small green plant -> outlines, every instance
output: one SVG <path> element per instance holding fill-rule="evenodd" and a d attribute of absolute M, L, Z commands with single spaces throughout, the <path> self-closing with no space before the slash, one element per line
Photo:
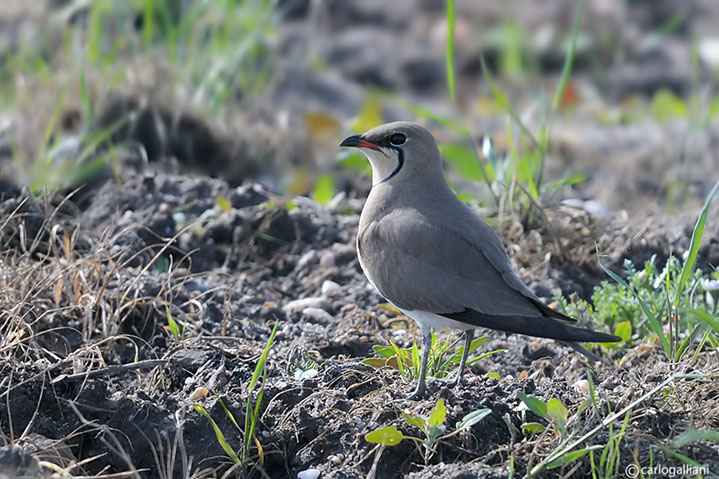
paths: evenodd
<path fill-rule="evenodd" d="M 559 181 L 550 182 L 545 179 L 545 158 L 549 151 L 552 116 L 560 109 L 572 70 L 577 43 L 582 5 L 580 1 L 577 9 L 569 41 L 562 74 L 551 100 L 541 102 L 540 106 L 543 116 L 539 132 L 532 132 L 514 108 L 506 95 L 499 90 L 482 56 L 480 61 L 484 78 L 491 91 L 494 110 L 507 113 L 506 135 L 509 150 L 506 156 L 495 154 L 488 140 L 479 152 L 475 138 L 467 123 L 443 116 L 423 107 L 394 96 L 388 97 L 391 102 L 409 110 L 418 117 L 433 121 L 452 131 L 460 139 L 442 144 L 441 153 L 447 161 L 465 180 L 486 182 L 487 188 L 477 200 L 481 203 L 492 201 L 496 207 L 511 214 L 518 213 L 525 224 L 532 225 L 540 215 L 541 204 L 544 199 L 551 199 L 565 186 L 575 184 L 584 180 L 584 175 L 572 174 Z M 445 70 L 449 95 L 453 102 L 457 101 L 454 58 L 454 43 L 455 9 L 454 1 L 446 2 L 447 35 L 445 49 Z M 508 24 L 509 37 L 516 40 L 510 49 L 504 52 L 503 72 L 513 74 L 521 71 L 521 48 L 516 25 Z M 376 95 L 371 95 L 358 115 L 358 119 L 369 119 L 373 121 L 355 121 L 353 130 L 362 132 L 380 123 L 382 117 Z M 367 162 L 359 154 L 343 152 L 342 165 L 368 172 Z M 459 192 L 461 198 L 473 199 L 470 195 Z M 359 123 L 364 127 L 357 130 Z"/>
<path fill-rule="evenodd" d="M 456 103 L 455 69 L 454 64 L 454 41 L 455 19 L 455 11 L 454 0 L 446 0 L 446 7 L 447 32 L 445 58 L 445 66 L 448 90 L 452 101 Z"/>
<path fill-rule="evenodd" d="M 552 426 L 557 436 L 564 438 L 567 434 L 568 410 L 559 399 L 552 398 L 545 402 L 540 399 L 533 396 L 529 396 L 521 391 L 517 391 L 517 395 L 520 399 L 532 412 L 548 421 Z M 542 424 L 534 422 L 530 422 L 522 425 L 522 430 L 528 433 L 537 433 L 542 432 L 546 429 Z"/>
<path fill-rule="evenodd" d="M 390 367 L 399 371 L 404 379 L 411 380 L 417 380 L 420 374 L 421 364 L 421 357 L 418 345 L 415 341 L 410 348 L 401 348 L 390 339 L 390 346 L 374 345 L 373 349 L 380 357 L 368 358 L 361 362 L 374 367 Z M 453 354 L 451 351 L 457 343 L 453 334 L 448 335 L 443 342 L 433 333 L 427 372 L 428 376 L 440 379 L 447 378 L 458 369 L 465 346 L 460 346 Z M 499 349 L 480 354 L 466 361 L 467 366 L 484 358 L 494 354 L 508 351 L 504 349 Z M 471 342 L 469 354 L 473 353 L 478 347 L 488 340 L 488 335 L 475 339 Z"/>
<path fill-rule="evenodd" d="M 439 439 L 446 431 L 446 425 L 444 424 L 446 417 L 446 407 L 443 399 L 439 399 L 429 416 L 411 414 L 410 412 L 404 411 L 403 416 L 407 423 L 420 429 L 424 435 L 422 442 L 424 450 L 424 459 L 426 465 L 436 452 L 436 445 Z"/>
<path fill-rule="evenodd" d="M 335 194 L 335 183 L 333 177 L 327 174 L 325 174 L 318 177 L 315 183 L 312 193 L 312 197 L 314 201 L 321 205 L 325 205 L 328 204 Z"/>
<path fill-rule="evenodd" d="M 668 359 L 676 363 L 685 356 L 698 333 L 704 328 L 703 334 L 698 352 L 706 341 L 715 346 L 719 329 L 719 319 L 716 313 L 716 292 L 712 276 L 695 269 L 696 260 L 711 203 L 719 187 L 718 181 L 708 196 L 696 222 L 688 251 L 682 259 L 670 255 L 663 268 L 658 268 L 656 257 L 652 257 L 640 271 L 627 259 L 624 265 L 626 279 L 608 268 L 598 259 L 600 265 L 615 283 L 603 282 L 592 294 L 592 304 L 579 300 L 570 304 L 564 298 L 556 297 L 565 311 L 573 315 L 594 317 L 596 321 L 605 324 L 618 335 L 630 346 L 652 334 L 658 339 Z"/>
<path fill-rule="evenodd" d="M 27 182 L 33 194 L 41 198 L 47 193 L 51 194 L 63 189 L 76 188 L 90 181 L 99 174 L 101 170 L 109 165 L 111 166 L 116 180 L 119 184 L 116 147 L 130 146 L 125 144 L 113 145 L 112 140 L 114 134 L 127 123 L 128 118 L 124 117 L 103 129 L 87 129 L 75 138 L 63 138 L 58 132 L 61 113 L 65 105 L 66 92 L 62 92 L 56 103 L 43 135 L 43 140 L 35 157 L 29 159 L 30 167 Z M 84 73 L 80 78 L 78 90 L 82 99 L 86 115 L 91 115 L 92 108 L 86 89 Z M 16 155 L 15 161 L 21 164 L 26 160 Z"/>
<path fill-rule="evenodd" d="M 623 439 L 633 411 L 631 409 L 625 412 L 624 419 L 618 432 L 615 429 L 614 425 L 610 423 L 608 426 L 608 437 L 607 442 L 602 449 L 602 452 L 598 459 L 595 459 L 595 450 L 591 448 L 589 457 L 593 478 L 612 478 L 621 477 L 620 470 L 620 446 Z"/>
<path fill-rule="evenodd" d="M 258 454 L 261 462 L 263 456 L 261 446 L 255 435 L 255 431 L 260 413 L 260 408 L 264 394 L 267 377 L 267 370 L 266 365 L 270 349 L 274 340 L 278 325 L 276 321 L 269 338 L 255 368 L 253 375 L 247 387 L 247 400 L 244 418 L 244 427 L 240 427 L 234 416 L 221 399 L 216 395 L 217 400 L 226 415 L 239 432 L 242 439 L 242 447 L 238 454 L 229 444 L 224 433 L 216 422 L 202 405 L 194 404 L 193 406 L 196 411 L 208 418 L 215 432 L 218 442 L 233 463 L 233 468 L 245 472 L 252 459 L 251 450 L 254 441 L 258 449 Z M 259 385 L 257 395 L 253 398 L 255 389 Z"/>
<path fill-rule="evenodd" d="M 689 374 L 675 373 L 653 388 L 632 401 L 620 410 L 609 414 L 605 417 L 600 416 L 595 392 L 590 377 L 590 396 L 569 419 L 568 424 L 587 405 L 591 403 L 599 420 L 599 424 L 577 438 L 574 432 L 570 432 L 562 439 L 558 443 L 554 449 L 535 465 L 528 465 L 526 476 L 528 478 L 535 477 L 541 470 L 562 467 L 596 450 L 602 449 L 602 458 L 594 464 L 595 477 L 619 477 L 611 474 L 619 462 L 619 446 L 631 417 L 631 412 L 639 405 L 663 390 L 670 384 L 678 380 L 691 380 L 704 377 L 713 376 L 713 374 Z M 622 417 L 623 421 L 618 433 L 614 434 L 614 429 L 610 427 L 609 440 L 604 445 L 598 444 L 588 446 L 578 449 L 579 446 L 587 444 L 587 441 Z M 658 447 L 670 455 L 680 458 L 677 453 L 658 443 Z M 536 401 L 545 404 L 540 399 Z"/>
<path fill-rule="evenodd" d="M 491 409 L 482 409 L 469 413 L 456 423 L 454 432 L 445 435 L 447 428 L 445 424 L 446 416 L 446 407 L 444 403 L 444 399 L 440 398 L 428 416 L 424 415 L 416 415 L 403 410 L 403 417 L 406 423 L 419 429 L 423 434 L 423 438 L 405 435 L 395 427 L 391 426 L 378 429 L 367 434 L 365 438 L 368 442 L 378 444 L 386 447 L 396 445 L 405 439 L 413 440 L 420 449 L 426 465 L 437 452 L 437 446 L 441 441 L 446 440 L 462 431 L 470 428 L 492 412 Z"/>
<path fill-rule="evenodd" d="M 499 90 L 483 56 L 479 57 L 483 75 L 492 95 L 492 100 L 498 111 L 505 111 L 509 116 L 505 130 L 509 150 L 506 156 L 496 156 L 488 140 L 482 146 L 481 157 L 478 152 L 472 134 L 464 125 L 439 117 L 424 109 L 409 105 L 411 110 L 419 116 L 434 120 L 447 127 L 460 136 L 461 141 L 444 145 L 441 151 L 444 157 L 466 180 L 484 180 L 496 206 L 504 211 L 518 212 L 524 223 L 530 225 L 537 219 L 541 201 L 545 198 L 554 196 L 562 187 L 583 181 L 583 175 L 571 175 L 558 182 L 547 182 L 545 176 L 545 158 L 549 151 L 552 117 L 561 106 L 571 73 L 579 32 L 579 23 L 582 6 L 580 1 L 575 17 L 562 74 L 551 101 L 542 101 L 543 121 L 538 134 L 531 131 L 511 104 L 507 96 Z M 516 25 L 509 23 L 505 32 L 509 41 L 501 42 L 506 47 L 503 52 L 501 70 L 507 75 L 512 76 L 521 73 L 521 43 Z M 456 98 L 454 79 L 453 50 L 454 2 L 448 2 L 446 15 L 448 26 L 446 53 L 446 65 L 448 86 L 452 100 Z"/>
<path fill-rule="evenodd" d="M 317 363 L 310 357 L 309 352 L 303 348 L 290 354 L 288 371 L 289 375 L 297 379 L 302 379 L 308 377 L 313 376 L 317 373 L 318 367 Z"/>
<path fill-rule="evenodd" d="M 123 58 L 141 51 L 150 51 L 165 57 L 176 80 L 193 91 L 195 103 L 217 110 L 238 90 L 244 96 L 258 91 L 265 83 L 270 71 L 271 59 L 270 45 L 276 33 L 274 22 L 276 11 L 276 0 L 201 2 L 158 0 L 134 0 L 127 2 L 113 2 L 109 0 L 93 1 L 89 12 L 86 52 L 88 63 L 100 69 L 112 69 Z M 135 30 L 135 19 L 139 17 L 142 23 L 140 31 Z"/>
<path fill-rule="evenodd" d="M 168 331 L 173 338 L 181 340 L 185 338 L 186 329 L 187 323 L 184 323 L 181 330 L 177 322 L 174 318 L 169 308 L 166 305 L 166 311 L 167 325 L 162 328 Z"/>

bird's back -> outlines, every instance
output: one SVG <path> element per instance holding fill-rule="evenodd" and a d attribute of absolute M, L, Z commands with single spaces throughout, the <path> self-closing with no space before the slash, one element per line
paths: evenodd
<path fill-rule="evenodd" d="M 487 313 L 496 314 L 539 316 L 540 312 L 534 304 L 535 296 L 514 273 L 502 243 L 494 231 L 458 199 L 450 189 L 435 189 L 433 198 L 428 198 L 419 205 L 406 202 L 406 194 L 400 188 L 378 186 L 373 189 L 362 213 L 357 241 L 358 253 L 363 270 L 369 279 L 385 297 L 400 307 L 408 309 L 422 309 L 440 313 L 452 313 L 471 307 Z"/>

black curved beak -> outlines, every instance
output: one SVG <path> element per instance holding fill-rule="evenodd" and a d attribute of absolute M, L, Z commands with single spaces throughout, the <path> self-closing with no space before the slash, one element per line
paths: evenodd
<path fill-rule="evenodd" d="M 349 147 L 368 148 L 378 150 L 379 146 L 371 142 L 365 140 L 359 135 L 354 135 L 346 138 L 342 142 L 339 146 L 344 147 Z"/>

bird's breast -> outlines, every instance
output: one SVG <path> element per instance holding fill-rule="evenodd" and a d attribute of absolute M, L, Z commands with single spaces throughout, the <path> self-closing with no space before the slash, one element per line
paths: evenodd
<path fill-rule="evenodd" d="M 362 237 L 363 230 L 361 227 L 357 235 L 356 248 L 358 260 L 360 267 L 367 279 L 376 290 L 377 288 L 372 278 L 372 274 L 368 267 L 369 262 L 366 256 L 366 250 L 363 246 L 363 242 Z"/>

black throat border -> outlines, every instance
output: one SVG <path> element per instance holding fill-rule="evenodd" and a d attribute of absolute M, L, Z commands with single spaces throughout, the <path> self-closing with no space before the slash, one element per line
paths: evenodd
<path fill-rule="evenodd" d="M 404 164 L 404 153 L 402 149 L 401 148 L 397 148 L 391 147 L 393 149 L 397 151 L 398 162 L 397 165 L 393 171 L 383 180 L 381 181 L 383 182 L 387 181 L 393 177 L 400 171 Z"/>

